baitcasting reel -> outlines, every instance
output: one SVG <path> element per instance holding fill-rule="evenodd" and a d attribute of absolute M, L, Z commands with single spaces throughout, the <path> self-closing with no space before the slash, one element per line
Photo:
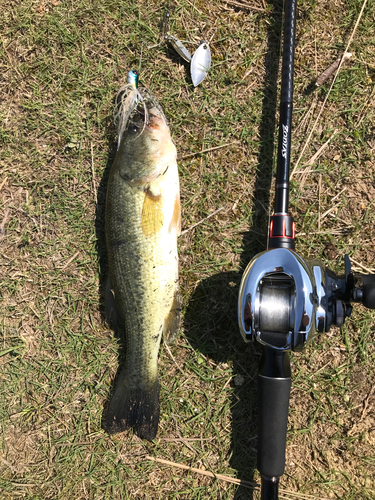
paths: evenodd
<path fill-rule="evenodd" d="M 309 340 L 317 333 L 328 332 L 332 325 L 340 327 L 344 324 L 345 318 L 350 316 L 352 311 L 351 302 L 362 302 L 367 308 L 375 309 L 375 275 L 362 275 L 352 274 L 349 256 L 345 255 L 345 276 L 338 276 L 317 260 L 303 259 L 290 248 L 276 248 L 259 254 L 252 259 L 243 275 L 240 288 L 238 307 L 238 314 L 240 331 L 246 341 L 256 341 L 265 346 L 282 351 L 302 351 Z"/>

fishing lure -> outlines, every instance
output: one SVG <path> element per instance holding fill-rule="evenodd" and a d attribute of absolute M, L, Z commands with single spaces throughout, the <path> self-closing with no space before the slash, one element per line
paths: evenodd
<path fill-rule="evenodd" d="M 191 60 L 190 72 L 193 84 L 196 88 L 203 80 L 206 76 L 209 69 L 211 65 L 211 55 L 209 45 L 206 41 L 202 40 L 199 46 L 195 52 Z"/>
<path fill-rule="evenodd" d="M 138 106 L 143 106 L 144 114 L 145 116 L 143 130 L 148 121 L 148 113 L 145 98 L 135 85 L 135 82 L 138 86 L 138 81 L 135 79 L 132 80 L 133 76 L 129 76 L 132 71 L 128 72 L 127 84 L 120 88 L 116 97 L 116 107 L 114 121 L 118 126 L 118 140 L 117 149 L 119 149 L 123 133 L 126 129 L 131 118 L 135 113 Z"/>
<path fill-rule="evenodd" d="M 172 47 L 177 53 L 182 58 L 191 65 L 190 70 L 192 81 L 195 87 L 201 83 L 206 76 L 211 64 L 211 55 L 208 42 L 201 40 L 200 44 L 192 57 L 190 53 L 181 41 L 174 36 L 168 33 L 169 25 L 169 17 L 170 17 L 168 8 L 166 8 L 163 21 L 164 33 L 162 40 L 157 44 L 147 48 L 149 49 L 157 47 L 161 45 L 165 42 L 169 42 Z"/>

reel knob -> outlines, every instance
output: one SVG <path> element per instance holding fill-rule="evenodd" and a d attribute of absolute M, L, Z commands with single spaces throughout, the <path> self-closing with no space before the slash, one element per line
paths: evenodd
<path fill-rule="evenodd" d="M 362 277 L 363 283 L 362 290 L 363 298 L 361 301 L 365 307 L 369 308 L 370 309 L 375 309 L 375 275 L 368 275 Z"/>

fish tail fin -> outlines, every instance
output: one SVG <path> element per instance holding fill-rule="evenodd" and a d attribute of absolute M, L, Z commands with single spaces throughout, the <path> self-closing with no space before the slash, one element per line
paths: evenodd
<path fill-rule="evenodd" d="M 180 327 L 181 317 L 181 296 L 178 285 L 175 291 L 173 300 L 172 305 L 170 311 L 164 320 L 163 337 L 166 344 L 170 344 L 174 341 L 176 337 Z"/>
<path fill-rule="evenodd" d="M 106 416 L 105 428 L 109 434 L 122 432 L 133 427 L 135 432 L 140 438 L 151 441 L 155 438 L 157 433 L 160 413 L 160 402 L 159 400 L 160 386 L 158 378 L 146 385 L 131 387 L 124 372 L 122 372 L 116 384 L 114 393 L 110 401 Z"/>

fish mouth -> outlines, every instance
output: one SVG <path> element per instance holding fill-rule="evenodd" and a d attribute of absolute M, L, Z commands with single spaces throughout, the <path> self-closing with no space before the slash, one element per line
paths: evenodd
<path fill-rule="evenodd" d="M 148 89 L 144 87 L 136 89 L 130 85 L 126 85 L 120 88 L 116 98 L 115 117 L 115 121 L 118 125 L 119 143 L 124 132 L 129 130 L 138 131 L 142 133 L 146 130 L 151 133 L 162 129 L 169 128 L 168 123 L 161 106 L 156 99 L 152 95 Z"/>
<path fill-rule="evenodd" d="M 137 106 L 129 120 L 129 126 L 136 124 L 135 125 L 151 132 L 164 128 L 168 127 L 168 124 L 164 114 L 159 104 L 154 99 L 151 101 L 147 101 L 143 103 L 139 102 Z"/>
<path fill-rule="evenodd" d="M 148 110 L 148 123 L 146 123 L 146 128 L 152 131 L 153 130 L 158 130 L 167 126 L 166 120 L 163 113 L 157 108 L 154 106 Z"/>

